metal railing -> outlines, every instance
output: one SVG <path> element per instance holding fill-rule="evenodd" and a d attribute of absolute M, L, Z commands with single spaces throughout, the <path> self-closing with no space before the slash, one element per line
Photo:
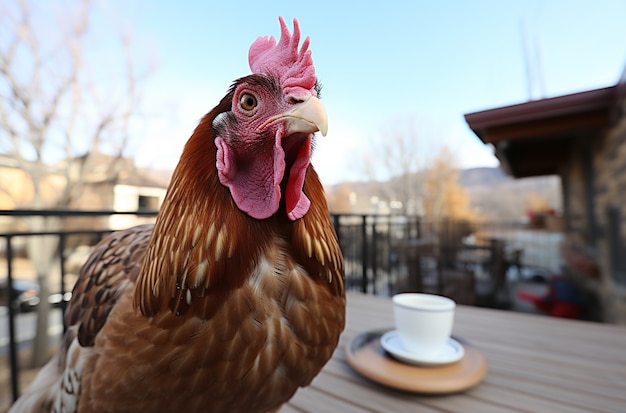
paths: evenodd
<path fill-rule="evenodd" d="M 344 257 L 347 289 L 369 294 L 391 295 L 399 291 L 438 289 L 442 285 L 433 284 L 433 270 L 436 266 L 454 268 L 468 264 L 461 261 L 461 256 L 473 265 L 472 271 L 484 271 L 490 267 L 491 241 L 497 239 L 505 241 L 509 249 L 524 251 L 517 261 L 518 269 L 522 266 L 551 271 L 558 268 L 558 233 L 529 231 L 524 224 L 490 223 L 471 223 L 456 221 L 433 222 L 420 217 L 331 214 L 332 219 Z M 0 219 L 4 219 L 6 224 L 24 230 L 0 231 L 0 258 L 6 259 L 6 273 L 8 297 L 8 345 L 12 398 L 16 399 L 19 394 L 18 344 L 15 322 L 20 310 L 15 306 L 16 298 L 13 284 L 15 279 L 14 268 L 16 256 L 24 254 L 23 248 L 24 240 L 34 237 L 51 237 L 58 242 L 56 248 L 57 268 L 51 270 L 58 274 L 57 290 L 63 295 L 73 287 L 68 284 L 67 257 L 80 245 L 94 245 L 104 235 L 113 231 L 110 227 L 111 217 L 122 216 L 153 218 L 158 212 L 151 210 L 122 212 L 107 210 L 92 211 L 76 210 L 0 210 Z M 42 231 L 29 231 L 23 220 L 34 217 L 54 220 L 55 228 Z M 96 218 L 103 218 L 98 229 L 84 229 L 86 225 L 93 226 Z M 89 218 L 90 222 L 75 223 L 80 218 Z M 60 304 L 61 312 L 65 312 L 65 301 Z M 420 279 L 416 281 L 415 272 L 420 274 Z"/>
<path fill-rule="evenodd" d="M 6 262 L 6 286 L 8 317 L 8 341 L 9 363 L 12 399 L 16 400 L 19 394 L 19 374 L 17 340 L 17 334 L 15 322 L 18 314 L 17 301 L 17 292 L 14 286 L 14 277 L 15 241 L 36 237 L 53 237 L 57 239 L 56 255 L 59 261 L 59 292 L 63 298 L 66 292 L 71 289 L 66 284 L 66 250 L 67 242 L 70 237 L 89 236 L 92 240 L 99 239 L 104 235 L 113 232 L 113 229 L 92 229 L 70 230 L 61 229 L 41 231 L 9 231 L 0 233 L 0 239 L 4 239 L 4 254 Z M 155 217 L 158 211 L 149 211 L 73 210 L 47 209 L 49 210 L 0 210 L 0 216 L 11 217 L 18 219 L 23 218 L 41 217 L 46 218 L 54 217 L 62 220 L 79 217 L 108 217 L 116 215 L 123 215 L 149 217 Z M 66 305 L 66 301 L 62 300 L 60 304 L 62 315 L 64 332 L 66 327 L 64 317 Z M 48 297 L 38 297 L 42 300 Z"/>
<path fill-rule="evenodd" d="M 403 216 L 347 215 L 333 215 L 333 221 L 344 257 L 346 284 L 349 289 L 371 294 L 391 295 L 403 289 L 415 288 L 415 285 L 406 285 L 410 280 L 411 264 L 418 255 L 421 259 L 420 266 L 424 273 L 428 273 L 428 267 L 465 268 L 471 267 L 476 271 L 489 271 L 493 241 L 501 241 L 504 245 L 504 259 L 514 272 L 513 276 L 522 276 L 522 272 L 546 275 L 560 271 L 562 265 L 558 247 L 563 239 L 563 232 L 530 229 L 526 223 L 504 222 L 471 222 L 450 220 L 434 221 L 415 216 Z"/>

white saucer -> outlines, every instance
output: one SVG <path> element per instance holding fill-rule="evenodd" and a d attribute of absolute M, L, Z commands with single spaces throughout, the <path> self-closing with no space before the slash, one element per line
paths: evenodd
<path fill-rule="evenodd" d="M 382 335 L 380 342 L 383 348 L 395 358 L 403 362 L 415 365 L 428 366 L 440 365 L 455 362 L 461 359 L 465 353 L 464 348 L 459 342 L 451 338 L 449 338 L 444 348 L 439 352 L 435 354 L 428 354 L 428 355 L 411 352 L 404 347 L 397 330 L 392 330 Z"/>

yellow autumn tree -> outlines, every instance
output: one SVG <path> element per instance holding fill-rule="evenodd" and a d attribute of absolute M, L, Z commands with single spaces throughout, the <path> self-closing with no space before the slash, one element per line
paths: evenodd
<path fill-rule="evenodd" d="M 424 211 L 424 217 L 431 223 L 431 229 L 438 239 L 442 265 L 452 268 L 455 264 L 457 255 L 462 243 L 462 239 L 473 232 L 472 223 L 478 217 L 470 208 L 470 201 L 468 192 L 460 186 L 458 179 L 459 175 L 458 163 L 452 151 L 445 146 L 433 160 L 430 166 L 426 171 L 422 189 L 422 204 Z"/>
<path fill-rule="evenodd" d="M 477 218 L 475 212 L 470 209 L 470 201 L 468 192 L 460 186 L 458 181 L 459 173 L 458 163 L 452 151 L 448 147 L 443 147 L 437 156 L 432 161 L 431 165 L 426 171 L 424 182 L 422 186 L 422 203 L 425 217 L 434 220 L 440 220 L 444 218 L 459 220 L 473 220 Z"/>

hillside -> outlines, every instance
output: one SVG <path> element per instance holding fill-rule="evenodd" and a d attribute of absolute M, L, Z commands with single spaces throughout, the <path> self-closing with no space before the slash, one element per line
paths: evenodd
<path fill-rule="evenodd" d="M 515 179 L 506 174 L 501 168 L 493 167 L 480 167 L 478 168 L 463 169 L 459 171 L 459 184 L 465 188 L 480 187 L 505 184 L 509 184 L 515 181 Z"/>
<path fill-rule="evenodd" d="M 483 216 L 490 219 L 511 220 L 523 219 L 527 214 L 530 199 L 540 199 L 551 208 L 561 211 L 561 192 L 560 179 L 555 176 L 515 179 L 509 176 L 500 167 L 480 167 L 460 170 L 458 177 L 459 185 L 469 192 L 471 208 Z M 369 213 L 381 211 L 375 207 L 376 202 L 389 202 L 390 188 L 397 184 L 397 178 L 386 182 L 345 182 L 330 186 L 326 188 L 332 212 L 346 212 Z M 418 173 L 414 178 L 416 185 L 415 191 L 419 193 L 419 188 L 423 175 Z"/>
<path fill-rule="evenodd" d="M 548 207 L 557 211 L 562 210 L 560 177 L 554 176 L 548 176 L 518 179 L 513 178 L 505 174 L 501 168 L 473 168 L 460 171 L 459 176 L 459 184 L 469 192 L 472 208 L 484 216 L 494 219 L 520 219 L 526 216 L 532 200 L 542 200 Z"/>

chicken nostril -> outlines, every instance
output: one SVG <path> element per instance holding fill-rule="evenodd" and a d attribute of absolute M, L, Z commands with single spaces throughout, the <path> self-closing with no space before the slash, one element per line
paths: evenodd
<path fill-rule="evenodd" d="M 292 104 L 299 104 L 304 102 L 305 100 L 305 99 L 292 96 L 290 96 L 289 99 L 289 103 Z"/>

